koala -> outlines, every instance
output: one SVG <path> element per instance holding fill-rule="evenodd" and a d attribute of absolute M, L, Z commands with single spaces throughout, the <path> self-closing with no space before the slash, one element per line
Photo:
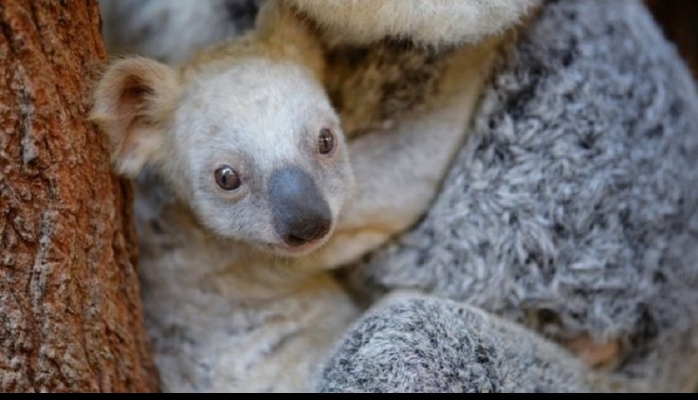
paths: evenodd
<path fill-rule="evenodd" d="M 345 136 L 352 142 L 355 137 L 367 136 L 353 145 L 357 162 L 352 163 L 357 173 L 372 177 L 357 181 L 361 195 L 355 196 L 355 201 L 367 203 L 350 209 L 344 214 L 342 227 L 333 236 L 342 236 L 347 231 L 352 238 L 351 252 L 344 246 L 325 246 L 325 253 L 344 265 L 356 260 L 357 256 L 377 247 L 396 232 L 403 230 L 415 223 L 433 197 L 435 184 L 441 181 L 458 147 L 435 145 L 440 149 L 447 149 L 444 157 L 434 163 L 429 145 L 384 147 L 379 144 L 423 139 L 432 143 L 442 140 L 441 135 L 463 139 L 482 90 L 493 68 L 500 47 L 513 40 L 520 21 L 540 4 L 541 0 L 526 0 L 514 6 L 503 0 L 488 0 L 487 4 L 474 3 L 463 8 L 452 0 L 442 1 L 425 8 L 419 1 L 410 4 L 428 15 L 433 5 L 441 14 L 450 9 L 470 24 L 460 24 L 453 18 L 447 30 L 440 20 L 422 20 L 422 27 L 429 23 L 438 28 L 431 34 L 442 46 L 434 46 L 426 39 L 415 43 L 410 36 L 419 30 L 395 23 L 393 32 L 374 29 L 364 44 L 355 34 L 367 28 L 361 19 L 350 18 L 345 35 L 327 30 L 323 22 L 312 17 L 314 6 L 325 7 L 324 3 L 287 0 L 250 1 L 246 0 L 211 1 L 200 5 L 196 11 L 181 2 L 165 0 L 116 1 L 100 0 L 105 40 L 111 54 L 130 52 L 147 57 L 176 63 L 195 54 L 201 45 L 215 43 L 224 37 L 237 35 L 251 25 L 248 21 L 258 17 L 260 7 L 267 3 L 279 4 L 299 24 L 305 26 L 306 40 L 312 37 L 314 47 L 313 64 L 334 108 L 340 115 Z M 341 8 L 331 10 L 352 16 L 356 12 L 367 18 L 375 11 L 369 0 L 352 1 L 352 11 Z M 404 179 L 410 175 L 399 168 L 412 169 L 416 162 L 422 166 L 421 173 L 431 178 L 423 188 L 420 179 Z M 484 36 L 470 25 L 486 19 L 489 31 L 499 35 Z M 274 17 L 259 17 L 256 26 L 274 26 Z M 468 39 L 467 45 L 448 38 L 454 33 Z M 171 30 L 186 29 L 186 40 L 180 40 Z M 401 11 L 403 3 L 385 2 L 387 8 Z M 412 139 L 418 131 L 429 132 L 430 138 Z M 237 10 L 221 20 L 220 15 L 225 7 Z M 394 186 L 401 183 L 402 196 L 395 198 Z M 368 218 L 351 210 L 371 210 Z M 402 22 L 411 26 L 413 20 L 406 18 Z M 379 132 L 393 139 L 377 138 Z M 368 220 L 373 228 L 365 229 Z M 362 232 L 360 241 L 355 232 Z"/>
<path fill-rule="evenodd" d="M 438 111 L 402 121 L 389 131 L 367 132 L 349 142 L 344 137 L 341 115 L 336 112 L 322 83 L 328 67 L 323 48 L 311 26 L 284 2 L 268 2 L 262 7 L 254 30 L 242 37 L 205 50 L 181 65 L 167 65 L 149 57 L 133 56 L 116 61 L 107 70 L 96 89 L 92 118 L 109 139 L 115 172 L 134 180 L 136 191 L 135 205 L 140 242 L 140 272 L 146 318 L 165 392 L 299 392 L 311 390 L 327 356 L 360 311 L 330 270 L 354 261 L 415 223 L 429 206 L 450 163 L 467 133 L 468 110 L 473 110 L 491 58 L 481 56 L 482 48 L 463 49 L 450 65 L 444 82 L 458 86 L 457 96 L 445 97 Z M 456 75 L 471 74 L 472 79 L 454 81 Z"/>
<path fill-rule="evenodd" d="M 694 391 L 698 368 L 696 267 L 698 232 L 697 202 L 698 106 L 694 81 L 639 0 L 534 1 L 518 0 L 381 0 L 323 1 L 285 0 L 319 37 L 327 67 L 323 85 L 342 122 L 357 183 L 378 181 L 359 178 L 361 165 L 370 171 L 391 152 L 359 162 L 359 142 L 371 137 L 378 143 L 390 135 L 411 133 L 409 126 L 421 126 L 420 140 L 448 129 L 430 118 L 448 109 L 440 100 L 449 87 L 440 83 L 463 47 L 478 46 L 497 36 L 507 36 L 511 24 L 525 26 L 502 49 L 493 72 L 487 68 L 485 89 L 454 87 L 454 92 L 470 92 L 477 108 L 474 112 L 463 99 L 461 112 L 468 138 L 428 212 L 410 231 L 347 270 L 359 276 L 350 286 L 364 291 L 353 296 L 371 307 L 346 332 L 338 350 L 332 354 L 317 389 L 330 392 L 425 391 L 477 392 L 482 391 L 572 392 L 587 391 Z M 234 17 L 219 11 L 221 2 L 207 1 L 198 12 L 170 0 L 150 0 L 123 5 L 131 10 L 124 19 L 104 18 L 111 38 L 128 38 L 134 22 L 150 28 L 132 41 L 132 52 L 157 53 L 152 43 L 167 43 L 167 53 L 176 59 L 195 50 L 194 41 L 215 41 L 211 33 L 228 31 L 234 37 L 258 12 L 252 8 Z M 415 178 L 398 185 L 374 185 L 376 189 L 391 187 L 393 200 L 402 202 Z M 416 173 L 425 171 L 416 155 L 408 166 Z M 421 294 L 413 298 L 398 296 L 405 288 Z M 395 178 L 405 171 L 386 162 Z M 354 199 L 382 199 L 366 192 Z M 332 238 L 338 237 L 346 220 L 339 222 Z M 170 33 L 187 29 L 187 40 Z M 167 22 L 170 14 L 187 23 Z M 384 304 L 373 299 L 389 292 Z M 120 52 L 118 43 L 112 42 L 109 49 Z M 228 0 L 225 4 L 244 4 L 243 0 Z M 189 29 L 192 21 L 206 29 Z"/>

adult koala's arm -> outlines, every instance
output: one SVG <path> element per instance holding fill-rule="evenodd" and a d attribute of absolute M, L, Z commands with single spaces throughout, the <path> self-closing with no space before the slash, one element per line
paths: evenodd
<path fill-rule="evenodd" d="M 291 5 L 317 23 L 332 46 L 341 45 L 361 46 L 389 39 L 398 40 L 409 40 L 417 45 L 435 48 L 477 43 L 487 36 L 501 33 L 517 23 L 534 8 L 541 4 L 543 0 L 480 0 L 476 1 L 450 0 L 328 0 L 324 1 L 308 0 L 282 0 Z"/>
<path fill-rule="evenodd" d="M 589 1 L 548 1 L 518 43 L 506 52 L 477 111 L 469 141 L 458 156 L 441 191 L 423 222 L 374 256 L 359 270 L 359 288 L 379 287 L 383 291 L 413 289 L 460 301 L 520 324 L 562 345 L 585 336 L 597 343 L 615 342 L 618 352 L 605 377 L 632 377 L 648 382 L 652 391 L 690 391 L 698 371 L 698 208 L 698 100 L 693 79 L 639 0 Z"/>

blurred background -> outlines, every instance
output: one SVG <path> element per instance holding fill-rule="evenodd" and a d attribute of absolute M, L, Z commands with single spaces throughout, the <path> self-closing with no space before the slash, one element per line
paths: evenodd
<path fill-rule="evenodd" d="M 645 1 L 654 14 L 657 20 L 662 26 L 667 37 L 675 43 L 682 55 L 693 71 L 694 77 L 698 78 L 698 0 L 645 0 Z"/>

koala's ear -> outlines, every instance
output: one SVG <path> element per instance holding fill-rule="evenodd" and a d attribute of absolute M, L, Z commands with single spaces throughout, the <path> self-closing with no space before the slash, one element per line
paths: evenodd
<path fill-rule="evenodd" d="M 117 173 L 134 179 L 147 163 L 154 163 L 164 151 L 162 147 L 166 122 L 172 116 L 180 90 L 177 74 L 171 67 L 147 58 L 134 57 L 120 60 L 111 65 L 101 79 L 95 91 L 94 106 L 90 117 L 108 137 L 110 144 L 111 159 Z"/>

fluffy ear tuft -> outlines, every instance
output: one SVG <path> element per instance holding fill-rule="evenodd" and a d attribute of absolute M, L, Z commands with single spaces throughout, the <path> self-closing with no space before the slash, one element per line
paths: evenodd
<path fill-rule="evenodd" d="M 168 66 L 150 59 L 138 57 L 133 57 L 117 61 L 109 67 L 96 88 L 93 108 L 90 119 L 95 122 L 109 139 L 111 158 L 117 173 L 134 179 L 146 164 L 156 162 L 159 154 L 163 153 L 162 149 L 164 133 L 168 119 L 174 111 L 180 88 L 176 72 Z"/>

